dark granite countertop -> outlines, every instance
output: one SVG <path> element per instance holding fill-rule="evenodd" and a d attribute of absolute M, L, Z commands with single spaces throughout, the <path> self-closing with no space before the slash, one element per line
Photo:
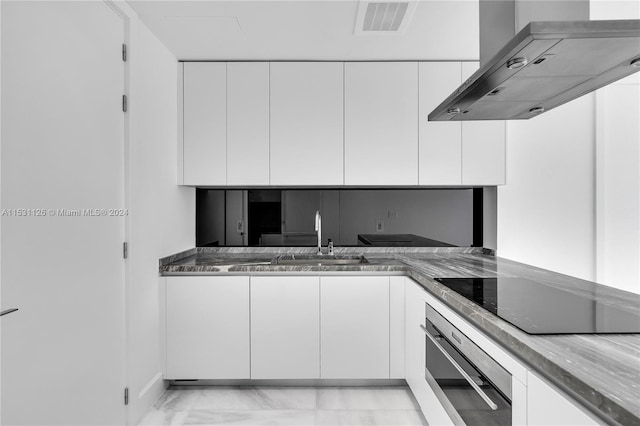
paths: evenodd
<path fill-rule="evenodd" d="M 196 248 L 160 260 L 161 274 L 221 274 L 225 273 L 246 274 L 279 273 L 376 273 L 403 274 L 410 277 L 461 315 L 469 322 L 520 360 L 529 368 L 558 386 L 584 405 L 607 424 L 640 425 L 640 334 L 572 335 L 529 335 L 435 281 L 434 277 L 520 277 L 529 278 L 577 294 L 588 294 L 603 303 L 610 303 L 629 311 L 640 312 L 640 296 L 627 292 L 493 256 L 491 251 L 478 248 L 415 248 L 353 247 L 336 249 L 337 254 L 363 253 L 370 263 L 354 265 L 311 266 L 307 265 L 271 265 L 271 260 L 278 255 L 289 253 L 314 254 L 315 248 Z"/>

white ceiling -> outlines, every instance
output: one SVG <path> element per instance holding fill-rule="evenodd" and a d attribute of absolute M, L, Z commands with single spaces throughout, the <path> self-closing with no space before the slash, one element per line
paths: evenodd
<path fill-rule="evenodd" d="M 143 21 L 179 60 L 478 60 L 478 0 L 423 0 L 419 2 L 405 32 L 379 35 L 355 35 L 354 30 L 359 1 L 351 0 L 327 1 L 300 0 L 278 1 L 263 0 L 253 1 L 236 0 L 232 1 L 172 1 L 128 0 Z"/>

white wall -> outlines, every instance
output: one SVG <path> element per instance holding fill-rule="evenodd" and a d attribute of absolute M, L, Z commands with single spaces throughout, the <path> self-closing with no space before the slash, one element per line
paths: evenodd
<path fill-rule="evenodd" d="M 628 83 L 619 83 L 600 89 L 597 94 L 598 107 L 597 112 L 597 207 L 597 278 L 598 282 L 640 294 L 640 126 L 638 118 L 640 114 L 640 84 L 630 80 Z"/>
<path fill-rule="evenodd" d="M 596 139 L 597 159 L 596 166 L 597 174 L 596 189 L 597 211 L 596 219 L 597 241 L 597 281 L 604 284 L 640 294 L 640 120 L 640 72 L 596 91 Z M 640 1 L 591 1 L 591 19 L 640 19 Z"/>
<path fill-rule="evenodd" d="M 129 203 L 130 209 L 129 224 L 130 248 L 128 285 L 128 311 L 129 327 L 128 350 L 128 385 L 130 390 L 129 424 L 136 424 L 165 389 L 162 378 L 159 297 L 158 258 L 195 246 L 195 189 L 176 186 L 177 166 L 176 156 L 177 132 L 177 60 L 140 21 L 133 16 L 130 21 L 130 90 Z"/>
<path fill-rule="evenodd" d="M 2 272 L 2 260 L 1 243 L 0 246 L 0 310 L 5 309 L 2 303 Z M 2 417 L 2 406 L 1 402 L 2 400 L 2 384 L 1 367 L 0 369 L 0 420 Z M 0 47 L 2 44 L 2 8 L 0 5 Z M 0 189 L 2 184 L 1 177 L 2 173 L 1 166 L 2 162 L 1 151 L 1 139 L 0 142 Z M 2 102 L 0 102 L 0 136 L 2 132 Z M 0 82 L 2 79 L 2 56 L 0 51 Z M 2 352 L 2 340 L 0 337 L 0 365 L 2 365 L 2 358 L 1 356 Z M 0 220 L 0 242 L 2 239 L 2 223 Z M 0 191 L 0 209 L 2 206 L 2 195 Z M 0 336 L 2 335 L 2 331 L 1 320 L 0 323 Z M 1 86 L 0 88 L 0 96 L 1 94 Z"/>
<path fill-rule="evenodd" d="M 498 188 L 498 206 L 497 255 L 503 257 L 589 280 L 595 280 L 595 144 L 594 121 L 595 108 L 593 95 L 587 95 L 530 120 L 507 122 L 507 184 Z"/>
<path fill-rule="evenodd" d="M 590 20 L 623 19 L 640 19 L 640 3 L 636 0 L 590 0 Z"/>
<path fill-rule="evenodd" d="M 483 191 L 483 247 L 495 250 L 497 249 L 497 192 L 499 187 L 486 187 Z"/>
<path fill-rule="evenodd" d="M 498 255 L 504 257 L 633 292 L 640 293 L 640 123 L 640 76 L 636 74 L 528 121 L 509 122 L 507 126 L 507 185 L 498 188 Z M 640 1 L 590 1 L 590 19 L 640 19 Z"/>

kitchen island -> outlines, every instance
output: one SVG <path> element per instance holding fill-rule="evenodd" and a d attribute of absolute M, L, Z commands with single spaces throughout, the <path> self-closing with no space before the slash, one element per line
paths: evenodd
<path fill-rule="evenodd" d="M 279 255 L 290 253 L 313 253 L 313 248 L 196 248 L 160 260 L 160 273 L 164 275 L 279 275 L 324 274 L 357 275 L 376 274 L 408 276 L 430 294 L 446 305 L 524 365 L 549 381 L 589 410 L 602 422 L 613 424 L 640 425 L 640 334 L 606 334 L 530 335 L 432 279 L 436 277 L 521 277 L 528 278 L 579 296 L 587 294 L 602 303 L 611 304 L 630 312 L 640 312 L 640 296 L 494 256 L 491 251 L 479 248 L 402 248 L 354 247 L 336 249 L 337 254 L 364 254 L 369 263 L 342 265 L 273 265 L 272 260 Z"/>

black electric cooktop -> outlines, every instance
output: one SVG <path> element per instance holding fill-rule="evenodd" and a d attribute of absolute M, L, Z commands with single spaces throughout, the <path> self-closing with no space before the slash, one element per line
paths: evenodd
<path fill-rule="evenodd" d="M 640 333 L 640 316 L 636 313 L 624 310 L 612 305 L 603 303 L 593 297 L 571 293 L 543 283 L 524 278 L 508 277 L 510 278 L 434 278 L 439 282 L 494 314 L 529 334 L 575 334 Z"/>

